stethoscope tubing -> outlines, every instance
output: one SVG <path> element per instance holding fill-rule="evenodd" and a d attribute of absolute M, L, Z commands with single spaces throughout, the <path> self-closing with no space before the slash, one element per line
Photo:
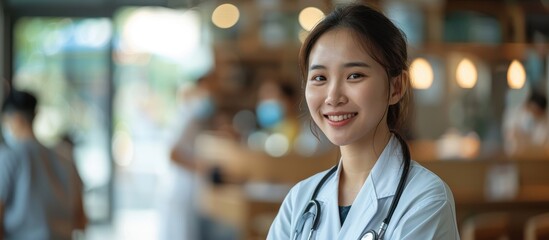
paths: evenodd
<path fill-rule="evenodd" d="M 313 223 L 307 239 L 312 239 L 313 232 L 318 228 L 320 222 L 320 218 L 321 210 L 320 204 L 316 199 L 317 196 L 321 188 L 330 176 L 337 170 L 338 166 L 339 165 L 336 165 L 330 169 L 323 177 L 317 185 L 314 190 L 310 200 L 307 204 L 303 212 L 302 211 L 302 216 L 308 212 L 311 208 L 313 206 L 315 206 L 315 213 L 317 213 L 313 215 Z M 297 231 L 295 231 L 296 233 L 294 239 L 297 239 Z"/>
<path fill-rule="evenodd" d="M 403 158 L 404 159 L 403 164 L 404 165 L 395 194 L 386 217 L 382 222 L 377 233 L 373 230 L 370 230 L 362 234 L 358 239 L 363 239 L 369 232 L 374 239 L 383 239 L 384 235 L 405 187 L 405 183 L 409 173 L 411 160 L 410 153 L 405 141 L 397 132 L 391 131 L 398 140 L 402 148 Z M 335 165 L 324 175 L 315 188 L 310 200 L 302 213 L 302 218 L 314 205 L 315 209 L 315 214 L 313 214 L 313 222 L 307 239 L 311 239 L 315 231 L 317 230 L 320 223 L 321 209 L 320 203 L 316 199 L 319 192 L 322 187 L 328 179 L 338 169 L 338 165 Z M 294 239 L 297 239 L 298 232 L 296 228 Z"/>

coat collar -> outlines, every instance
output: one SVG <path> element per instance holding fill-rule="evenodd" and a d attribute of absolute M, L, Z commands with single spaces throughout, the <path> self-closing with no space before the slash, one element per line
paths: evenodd
<path fill-rule="evenodd" d="M 374 186 L 374 190 L 378 199 L 389 197 L 394 195 L 398 185 L 400 179 L 402 167 L 403 167 L 402 160 L 402 152 L 400 144 L 395 136 L 392 136 L 390 140 L 377 161 L 373 168 L 369 177 L 372 181 Z M 360 192 L 367 191 L 368 190 L 363 187 Z"/>
<path fill-rule="evenodd" d="M 380 199 L 393 196 L 395 192 L 400 179 L 402 167 L 402 151 L 397 138 L 391 135 L 391 137 L 375 164 L 359 193 L 357 199 L 367 193 L 372 193 L 375 195 L 375 199 Z M 331 186 L 326 188 L 330 191 L 323 191 L 328 199 L 338 201 L 338 185 L 342 167 L 341 168 L 342 161 L 340 160 L 338 164 L 338 168 L 335 174 L 326 182 Z M 371 183 L 371 187 L 367 185 Z M 336 191 L 334 195 L 332 191 Z M 356 200 L 353 204 L 357 203 Z"/>
<path fill-rule="evenodd" d="M 400 170 L 402 165 L 400 160 L 402 155 L 399 142 L 393 135 L 372 169 L 370 174 L 363 185 L 354 202 L 343 226 L 341 226 L 339 218 L 338 199 L 338 185 L 342 162 L 340 160 L 338 169 L 334 175 L 328 180 L 323 188 L 319 193 L 318 200 L 322 202 L 323 215 L 322 220 L 326 221 L 320 224 L 324 226 L 320 228 L 334 232 L 339 232 L 340 238 L 347 233 L 356 232 L 356 229 L 362 229 L 371 224 L 371 219 L 378 213 L 378 200 L 387 197 L 393 196 L 396 190 L 400 177 Z M 377 227 L 377 223 L 373 223 Z"/>

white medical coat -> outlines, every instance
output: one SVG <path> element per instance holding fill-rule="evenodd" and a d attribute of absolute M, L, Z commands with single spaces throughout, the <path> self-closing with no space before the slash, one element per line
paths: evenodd
<path fill-rule="evenodd" d="M 321 211 L 319 227 L 313 234 L 313 239 L 333 239 L 348 240 L 359 239 L 362 233 L 372 229 L 378 232 L 382 221 L 387 215 L 401 176 L 402 168 L 402 152 L 398 140 L 393 136 L 380 156 L 353 203 L 351 208 L 342 226 L 340 222 L 338 203 L 338 184 L 341 167 L 324 183 L 316 199 L 321 203 Z M 447 185 L 436 175 L 417 163 L 412 161 L 404 190 L 386 231 L 384 239 L 459 239 L 453 196 Z M 281 205 L 279 212 L 270 228 L 267 239 L 272 240 L 294 239 L 296 227 L 308 202 L 309 202 L 315 188 L 327 171 L 317 174 L 299 183 L 292 188 Z M 298 239 L 306 239 L 309 234 L 312 220 L 308 219 Z"/>

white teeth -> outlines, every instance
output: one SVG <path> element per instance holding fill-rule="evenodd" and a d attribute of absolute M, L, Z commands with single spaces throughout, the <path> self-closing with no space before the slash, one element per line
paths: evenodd
<path fill-rule="evenodd" d="M 328 119 L 331 121 L 337 122 L 345 120 L 351 118 L 355 116 L 355 114 L 345 114 L 343 115 L 328 115 Z"/>

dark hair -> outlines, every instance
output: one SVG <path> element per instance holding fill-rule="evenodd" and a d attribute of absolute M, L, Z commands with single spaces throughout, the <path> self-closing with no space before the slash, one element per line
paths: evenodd
<path fill-rule="evenodd" d="M 409 153 L 408 146 L 398 132 L 404 126 L 405 118 L 408 113 L 408 105 L 411 100 L 411 93 L 408 75 L 404 73 L 408 70 L 407 55 L 407 45 L 404 33 L 400 30 L 384 15 L 380 11 L 361 3 L 357 2 L 338 7 L 324 18 L 311 32 L 303 43 L 299 55 L 299 61 L 302 78 L 305 82 L 307 76 L 310 52 L 317 41 L 322 35 L 332 30 L 339 28 L 345 28 L 350 30 L 363 49 L 371 54 L 372 58 L 385 68 L 389 83 L 395 77 L 402 76 L 402 80 L 401 84 L 405 84 L 406 90 L 403 94 L 401 100 L 397 103 L 388 107 L 387 120 L 387 124 L 391 132 L 395 134 L 402 146 L 406 161 L 404 161 L 409 163 Z"/>
<path fill-rule="evenodd" d="M 10 113 L 14 113 L 14 112 L 22 114 L 26 120 L 30 123 L 34 120 L 37 103 L 37 99 L 30 93 L 23 91 L 11 90 L 8 95 L 3 101 L 1 110 L 2 114 Z"/>

